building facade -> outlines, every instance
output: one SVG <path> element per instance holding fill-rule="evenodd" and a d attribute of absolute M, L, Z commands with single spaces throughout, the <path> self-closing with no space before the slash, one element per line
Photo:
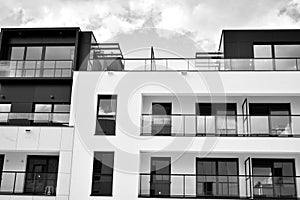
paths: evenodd
<path fill-rule="evenodd" d="M 2 29 L 0 49 L 1 66 L 0 77 L 1 88 L 0 93 L 0 166 L 1 172 L 0 199 L 55 199 L 59 200 L 106 199 L 183 199 L 299 199 L 300 183 L 300 71 L 300 43 L 299 30 L 223 30 L 218 53 L 198 52 L 194 58 L 124 58 L 119 45 L 114 43 L 99 44 L 91 32 L 85 32 L 77 28 L 43 28 L 39 29 Z"/>

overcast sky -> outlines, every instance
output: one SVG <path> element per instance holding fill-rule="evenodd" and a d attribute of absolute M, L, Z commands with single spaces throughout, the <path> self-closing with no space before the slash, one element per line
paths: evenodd
<path fill-rule="evenodd" d="M 84 30 L 90 30 L 94 32 L 98 42 L 119 42 L 123 51 L 127 55 L 131 55 L 131 53 L 152 45 L 159 49 L 168 51 L 180 56 L 193 57 L 196 51 L 216 51 L 218 46 L 222 29 L 259 29 L 300 28 L 300 0 L 127 0 L 17 0 L 0 0 L 0 27 L 38 27 L 77 26 Z"/>

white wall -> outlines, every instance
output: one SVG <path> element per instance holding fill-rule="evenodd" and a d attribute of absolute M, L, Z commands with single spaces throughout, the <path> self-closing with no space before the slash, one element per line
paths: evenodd
<path fill-rule="evenodd" d="M 241 103 L 246 95 L 249 102 L 262 101 L 292 102 L 292 110 L 294 115 L 300 113 L 300 108 L 298 103 L 300 76 L 300 72 L 188 72 L 185 76 L 178 72 L 74 72 L 70 125 L 75 126 L 74 155 L 71 182 L 71 199 L 77 200 L 86 199 L 111 199 L 115 200 L 126 199 L 137 199 L 140 159 L 140 152 L 147 151 L 199 152 L 199 154 L 206 154 L 207 152 L 232 154 L 233 153 L 241 153 L 245 154 L 262 152 L 274 154 L 279 157 L 287 154 L 292 155 L 300 152 L 300 138 L 260 138 L 238 137 L 233 138 L 217 137 L 189 137 L 140 137 L 141 123 L 141 113 L 148 112 L 150 99 L 156 97 L 142 98 L 146 96 L 182 96 L 183 102 L 191 102 L 182 104 L 182 107 L 178 106 L 180 101 L 174 100 L 174 113 L 195 113 L 195 100 L 189 96 L 196 96 L 202 99 L 209 97 L 215 100 L 222 96 L 226 96 L 226 99 L 237 100 Z M 92 181 L 93 151 L 115 151 L 115 165 L 113 187 L 113 197 L 90 197 Z M 97 94 L 117 94 L 116 136 L 95 136 L 97 101 Z M 279 95 L 281 98 L 272 98 Z"/>

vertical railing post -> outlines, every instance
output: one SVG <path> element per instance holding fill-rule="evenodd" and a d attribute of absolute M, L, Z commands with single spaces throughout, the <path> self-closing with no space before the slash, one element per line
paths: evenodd
<path fill-rule="evenodd" d="M 140 186 L 139 191 L 139 195 L 138 196 L 142 195 L 141 194 L 141 187 L 142 185 L 141 180 L 142 176 L 143 175 L 139 174 L 139 188 Z"/>
<path fill-rule="evenodd" d="M 13 190 L 13 194 L 15 194 L 15 188 L 16 184 L 17 172 L 14 172 L 14 179 Z"/>
<path fill-rule="evenodd" d="M 185 197 L 185 187 L 186 175 L 183 175 L 183 197 Z"/>
<path fill-rule="evenodd" d="M 185 130 L 186 124 L 185 126 L 186 121 L 186 117 L 187 116 L 183 115 L 183 136 L 186 136 L 186 128 Z"/>

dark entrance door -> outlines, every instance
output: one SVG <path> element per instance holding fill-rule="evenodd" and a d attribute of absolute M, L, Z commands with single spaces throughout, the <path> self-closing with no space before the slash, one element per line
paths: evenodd
<path fill-rule="evenodd" d="M 151 169 L 150 188 L 150 196 L 170 196 L 171 172 L 171 158 L 169 157 L 152 157 L 151 160 Z"/>
<path fill-rule="evenodd" d="M 29 155 L 27 159 L 26 175 L 24 189 L 24 193 L 31 194 L 51 195 L 55 195 L 55 190 L 57 182 L 58 162 L 58 156 L 33 156 Z"/>
<path fill-rule="evenodd" d="M 152 116 L 153 114 L 152 121 L 152 135 L 171 135 L 171 127 L 172 121 L 171 117 L 172 111 L 172 103 L 152 103 Z"/>

